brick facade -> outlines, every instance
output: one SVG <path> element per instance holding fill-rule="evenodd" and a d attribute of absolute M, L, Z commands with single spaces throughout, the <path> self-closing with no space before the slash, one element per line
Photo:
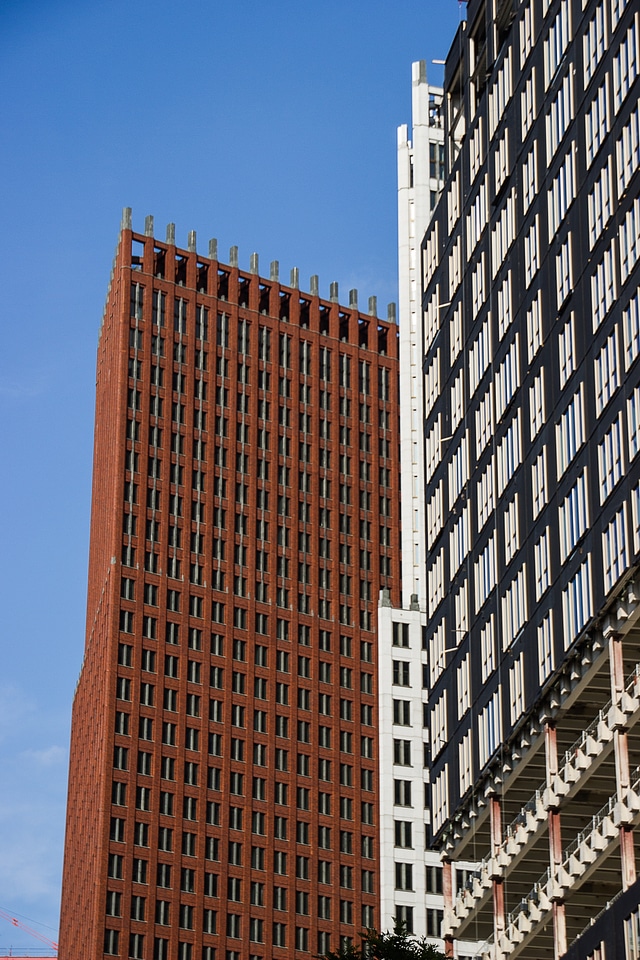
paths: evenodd
<path fill-rule="evenodd" d="M 399 603 L 400 561 L 397 331 L 394 324 L 280 284 L 220 263 L 174 245 L 122 229 L 98 347 L 97 396 L 86 651 L 74 704 L 60 950 L 66 960 L 113 955 L 151 960 L 278 960 L 317 954 L 377 922 L 377 801 L 376 612 L 380 587 Z"/>

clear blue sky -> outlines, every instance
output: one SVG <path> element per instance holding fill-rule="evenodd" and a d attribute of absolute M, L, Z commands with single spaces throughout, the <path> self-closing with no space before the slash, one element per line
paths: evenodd
<path fill-rule="evenodd" d="M 91 471 L 96 339 L 123 205 L 133 207 L 134 229 L 142 230 L 146 213 L 155 214 L 157 235 L 173 220 L 179 246 L 195 228 L 202 252 L 210 236 L 219 238 L 221 260 L 237 243 L 241 267 L 248 268 L 250 252 L 258 251 L 263 272 L 273 258 L 280 260 L 282 277 L 299 265 L 302 287 L 317 272 L 323 296 L 337 279 L 342 297 L 357 286 L 362 304 L 375 293 L 382 311 L 396 296 L 395 127 L 410 120 L 411 61 L 426 58 L 430 80 L 441 82 L 441 69 L 430 62 L 446 55 L 461 15 L 459 0 L 325 0 L 321 2 L 169 0 L 4 0 L 0 5 L 0 429 L 2 433 L 0 487 L 4 515 L 0 571 L 3 615 L 0 630 L 0 907 L 57 929 L 63 840 L 70 709 L 83 651 Z M 0 920 L 0 946 L 38 947 L 37 942 Z"/>

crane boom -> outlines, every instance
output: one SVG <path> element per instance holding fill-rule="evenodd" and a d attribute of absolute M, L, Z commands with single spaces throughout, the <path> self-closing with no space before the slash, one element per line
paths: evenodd
<path fill-rule="evenodd" d="M 0 917 L 10 923 L 14 926 L 26 932 L 46 945 L 51 949 L 57 952 L 58 948 L 58 944 L 47 936 L 35 930 L 0 907 Z"/>

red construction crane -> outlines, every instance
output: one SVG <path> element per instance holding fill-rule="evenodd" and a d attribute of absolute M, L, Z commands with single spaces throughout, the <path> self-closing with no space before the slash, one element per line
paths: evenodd
<path fill-rule="evenodd" d="M 58 949 L 58 943 L 52 940 L 45 935 L 33 929 L 20 920 L 12 916 L 6 911 L 0 908 L 0 918 L 4 919 L 16 927 L 26 932 L 43 943 L 49 948 L 57 953 Z"/>

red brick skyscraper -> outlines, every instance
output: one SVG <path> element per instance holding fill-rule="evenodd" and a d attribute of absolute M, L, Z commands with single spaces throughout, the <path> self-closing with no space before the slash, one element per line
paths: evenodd
<path fill-rule="evenodd" d="M 176 249 L 171 226 L 165 243 L 155 239 L 150 218 L 144 236 L 132 233 L 127 215 L 121 234 L 98 347 L 96 421 L 86 651 L 74 705 L 60 944 L 61 960 L 96 960 L 104 955 L 141 960 L 270 960 L 311 956 L 377 922 L 377 805 L 376 610 L 381 586 L 399 603 L 399 468 L 397 337 L 395 324 L 338 304 L 319 299 L 314 278 L 310 295 L 280 283 L 275 262 L 269 280 L 238 270 L 233 249 L 230 267 L 219 264 L 214 242 L 206 259 L 196 253 L 193 234 L 187 251 Z"/>

